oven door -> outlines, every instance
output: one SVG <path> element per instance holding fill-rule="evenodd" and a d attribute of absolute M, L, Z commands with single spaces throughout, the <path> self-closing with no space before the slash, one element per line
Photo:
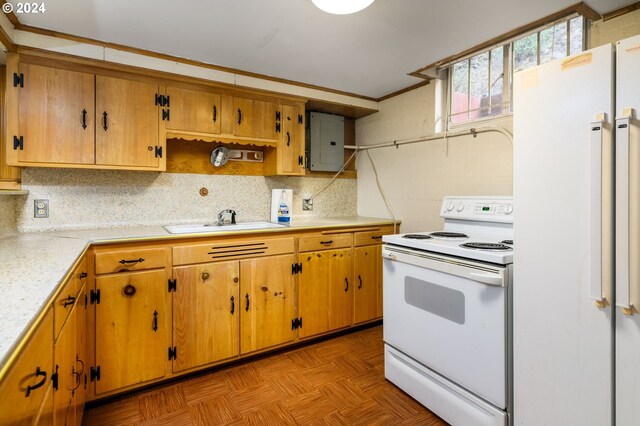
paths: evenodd
<path fill-rule="evenodd" d="M 384 340 L 388 344 L 453 382 L 503 410 L 507 407 L 507 387 L 508 287 L 510 270 L 504 266 L 475 262 L 386 244 L 383 248 L 384 316 Z"/>

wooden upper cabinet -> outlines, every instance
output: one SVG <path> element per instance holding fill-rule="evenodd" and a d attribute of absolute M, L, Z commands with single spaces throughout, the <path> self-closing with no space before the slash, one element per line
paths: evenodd
<path fill-rule="evenodd" d="M 94 75 L 80 72 L 23 63 L 18 66 L 19 71 L 15 74 L 10 71 L 7 77 L 9 82 L 8 87 L 9 94 L 8 103 L 17 98 L 18 108 L 12 112 L 17 122 L 17 130 L 9 112 L 9 120 L 10 126 L 7 143 L 13 150 L 14 155 L 9 151 L 8 161 L 13 164 L 30 163 L 88 164 L 94 164 Z M 21 82 L 14 87 L 14 77 Z"/>
<path fill-rule="evenodd" d="M 279 105 L 273 102 L 255 100 L 253 103 L 253 136 L 262 139 L 277 139 L 281 127 L 280 120 L 281 114 Z"/>
<path fill-rule="evenodd" d="M 298 105 L 282 105 L 280 119 L 280 131 L 278 135 L 277 149 L 265 153 L 265 175 L 305 175 L 304 161 L 305 151 L 304 103 Z"/>
<path fill-rule="evenodd" d="M 135 167 L 154 169 L 165 169 L 164 151 L 165 141 L 159 140 L 159 119 L 160 109 L 156 104 L 156 98 L 159 88 L 157 84 L 97 75 L 96 80 L 96 165 Z"/>
<path fill-rule="evenodd" d="M 221 106 L 221 95 L 209 92 L 172 87 L 167 87 L 166 91 L 166 95 L 169 99 L 169 115 L 164 127 L 168 130 L 213 134 L 219 134 L 221 130 L 222 113 Z"/>

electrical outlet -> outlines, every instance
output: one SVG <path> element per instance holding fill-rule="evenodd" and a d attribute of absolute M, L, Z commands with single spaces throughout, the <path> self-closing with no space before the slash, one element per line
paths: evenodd
<path fill-rule="evenodd" d="M 303 211 L 312 211 L 313 209 L 313 199 L 309 198 L 307 199 L 303 199 Z"/>
<path fill-rule="evenodd" d="M 34 201 L 34 218 L 48 218 L 49 216 L 49 200 L 45 199 L 37 199 L 35 200 Z"/>

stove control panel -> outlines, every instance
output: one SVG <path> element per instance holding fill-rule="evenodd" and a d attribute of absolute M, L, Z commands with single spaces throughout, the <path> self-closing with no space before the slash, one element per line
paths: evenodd
<path fill-rule="evenodd" d="M 501 222 L 512 223 L 514 211 L 512 197 L 444 197 L 441 211 L 441 217 L 452 219 L 479 221 Z"/>

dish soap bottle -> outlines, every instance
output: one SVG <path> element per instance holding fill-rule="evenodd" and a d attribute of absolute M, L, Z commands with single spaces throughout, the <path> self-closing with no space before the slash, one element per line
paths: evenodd
<path fill-rule="evenodd" d="M 278 223 L 290 224 L 290 209 L 285 190 L 284 189 L 281 193 L 278 210 Z"/>

